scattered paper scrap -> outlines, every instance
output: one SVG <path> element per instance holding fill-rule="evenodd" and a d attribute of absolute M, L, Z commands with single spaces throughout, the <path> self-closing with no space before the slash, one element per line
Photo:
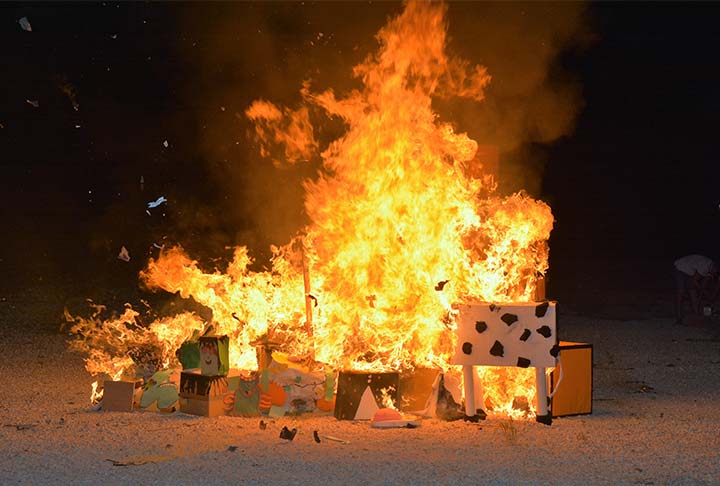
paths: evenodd
<path fill-rule="evenodd" d="M 327 436 L 327 435 L 323 437 L 327 440 L 329 440 L 334 442 L 338 442 L 344 444 L 350 444 L 350 441 L 332 436 Z"/>
<path fill-rule="evenodd" d="M 18 22 L 23 30 L 30 32 L 32 31 L 32 28 L 30 23 L 27 17 L 23 17 L 18 20 Z"/>
<path fill-rule="evenodd" d="M 142 386 L 140 404 L 140 408 L 149 408 L 154 404 L 160 411 L 168 411 L 176 409 L 175 405 L 179 398 L 178 394 L 178 390 L 171 379 L 172 371 L 158 371 Z"/>
<path fill-rule="evenodd" d="M 146 457 L 142 457 L 132 458 L 125 460 L 121 460 L 107 459 L 105 460 L 111 462 L 115 466 L 137 466 L 154 463 L 164 462 L 168 461 L 172 459 L 172 457 L 154 456 L 150 456 Z"/>
<path fill-rule="evenodd" d="M 163 146 L 166 148 L 170 147 L 169 146 L 169 144 L 167 140 L 163 141 Z"/>
<path fill-rule="evenodd" d="M 146 210 L 146 212 L 150 217 L 151 215 L 151 214 L 149 210 Z"/>
<path fill-rule="evenodd" d="M 156 248 L 161 250 L 164 249 L 165 245 L 164 244 L 162 245 L 158 245 L 157 243 L 153 243 L 153 246 Z"/>
<path fill-rule="evenodd" d="M 291 430 L 286 427 L 288 426 L 284 426 L 280 433 L 280 438 L 285 440 L 292 441 L 297 433 L 297 429 L 295 427 Z"/>
<path fill-rule="evenodd" d="M 37 424 L 32 423 L 29 423 L 25 424 L 4 424 L 5 427 L 14 427 L 19 431 L 24 430 L 28 430 L 34 428 Z"/>
<path fill-rule="evenodd" d="M 111 35 L 112 40 L 113 39 L 117 39 L 118 35 L 116 34 L 112 34 L 114 35 Z"/>
<path fill-rule="evenodd" d="M 34 100 L 26 99 L 26 103 L 27 103 L 36 108 L 40 107 L 39 106 L 39 102 L 36 100 Z"/>
<path fill-rule="evenodd" d="M 128 251 L 125 246 L 122 246 L 120 252 L 117 257 L 119 259 L 128 262 L 130 261 L 130 256 Z"/>
<path fill-rule="evenodd" d="M 270 417 L 275 418 L 279 418 L 285 416 L 288 407 L 286 406 L 278 406 L 272 405 L 270 408 L 268 413 Z"/>
<path fill-rule="evenodd" d="M 167 202 L 167 200 L 164 196 L 160 196 L 157 200 L 149 202 L 147 205 L 149 210 L 150 209 L 155 208 L 162 204 L 162 203 Z"/>

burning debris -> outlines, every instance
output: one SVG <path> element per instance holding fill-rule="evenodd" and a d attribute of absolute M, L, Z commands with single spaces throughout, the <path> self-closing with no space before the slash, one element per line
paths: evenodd
<path fill-rule="evenodd" d="M 139 314 L 128 306 L 121 317 L 102 321 L 98 312 L 89 319 L 68 316 L 75 339 L 70 347 L 86 354 L 86 367 L 92 374 L 105 374 L 114 380 L 181 367 L 179 409 L 205 415 L 221 414 L 278 416 L 316 410 L 334 413 L 339 418 L 370 418 L 382 408 L 381 389 L 398 390 L 398 373 L 421 367 L 457 374 L 451 363 L 456 343 L 453 305 L 468 302 L 530 302 L 534 297 L 537 278 L 548 268 L 548 238 L 554 221 L 549 206 L 522 193 L 498 197 L 491 175 L 482 173 L 483 159 L 476 142 L 432 111 L 432 99 L 459 97 L 480 102 L 491 79 L 485 68 L 446 53 L 445 5 L 413 2 L 378 32 L 379 49 L 352 70 L 361 87 L 341 95 L 331 89 L 314 93 L 310 81 L 301 86 L 302 105 L 296 108 L 279 107 L 265 100 L 254 101 L 245 114 L 256 126 L 255 139 L 262 155 L 279 165 L 322 159 L 322 168 L 316 179 L 305 181 L 305 209 L 310 222 L 288 245 L 273 247 L 269 270 L 251 271 L 253 261 L 247 248 L 238 246 L 224 273 L 206 273 L 181 247 L 163 248 L 139 275 L 148 290 L 162 290 L 196 302 L 212 311 L 211 323 L 190 312 L 158 319 L 146 326 L 136 321 Z M 484 370 L 485 397 L 510 416 L 527 413 L 510 408 L 518 394 L 531 404 L 535 389 L 531 386 L 507 399 L 493 389 L 506 389 L 506 383 Z M 310 111 L 343 121 L 348 131 L 323 148 L 317 139 Z M 484 353 L 520 364 L 519 356 L 498 338 L 490 349 L 469 341 L 458 344 L 466 355 Z M 522 330 L 522 318 L 496 308 L 479 323 L 500 319 L 504 327 Z M 345 379 L 359 372 L 367 376 L 358 393 L 343 394 Z M 444 392 L 443 414 L 449 415 L 462 398 Z M 259 359 L 257 344 L 263 340 L 276 344 L 268 359 Z M 502 372 L 532 385 L 535 376 L 511 368 Z M 545 333 L 539 331 L 531 337 L 518 334 L 517 341 L 528 344 Z M 143 359 L 136 351 L 150 348 L 157 360 Z M 146 205 L 149 210 L 168 201 L 162 196 Z M 157 405 L 167 381 L 156 382 Z M 198 338 L 212 325 L 213 335 Z M 482 333 L 473 320 L 472 333 Z"/>
<path fill-rule="evenodd" d="M 123 261 L 128 262 L 130 261 L 130 256 L 128 251 L 126 247 L 122 246 L 117 258 Z"/>
<path fill-rule="evenodd" d="M 167 202 L 167 199 L 163 196 L 161 196 L 154 201 L 152 201 L 147 203 L 147 207 L 148 209 L 152 209 L 157 207 L 166 202 Z"/>
<path fill-rule="evenodd" d="M 69 81 L 66 76 L 60 76 L 58 79 L 59 88 L 62 93 L 66 95 L 72 106 L 74 111 L 79 111 L 80 106 L 77 100 L 77 94 L 76 89 Z"/>
<path fill-rule="evenodd" d="M 18 20 L 18 22 L 24 31 L 32 32 L 32 27 L 27 17 L 23 17 Z"/>

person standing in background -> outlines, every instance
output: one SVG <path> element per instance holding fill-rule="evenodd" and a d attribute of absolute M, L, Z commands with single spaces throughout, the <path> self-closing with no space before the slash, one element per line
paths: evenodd
<path fill-rule="evenodd" d="M 717 279 L 718 273 L 718 265 L 711 259 L 703 255 L 693 254 L 674 260 L 674 277 L 676 292 L 674 307 L 676 323 L 683 324 L 683 302 L 685 295 L 689 295 L 693 316 L 701 316 L 701 303 L 708 297 L 713 301 L 717 293 L 718 287 L 711 289 L 711 283 Z"/>

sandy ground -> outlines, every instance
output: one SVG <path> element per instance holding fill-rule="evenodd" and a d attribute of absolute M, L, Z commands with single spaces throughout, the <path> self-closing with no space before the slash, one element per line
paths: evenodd
<path fill-rule="evenodd" d="M 40 292 L 23 292 L 21 297 L 7 293 L 0 297 L 0 319 L 5 359 L 0 364 L 2 383 L 0 406 L 0 483 L 127 484 L 253 483 L 292 484 L 420 483 L 647 484 L 720 484 L 720 344 L 716 328 L 692 328 L 675 326 L 670 319 L 610 320 L 560 312 L 562 339 L 590 342 L 595 346 L 593 415 L 557 418 L 550 427 L 533 422 L 488 420 L 478 424 L 425 420 L 419 429 L 374 430 L 366 423 L 343 422 L 327 417 L 274 420 L 262 431 L 258 419 L 195 417 L 177 413 L 169 415 L 149 412 L 107 413 L 90 410 L 88 400 L 90 377 L 84 369 L 81 358 L 66 351 L 66 337 L 56 331 L 62 306 Z M 292 443 L 278 438 L 283 425 L 300 430 Z M 350 442 L 313 441 L 315 429 L 322 437 L 330 435 Z"/>

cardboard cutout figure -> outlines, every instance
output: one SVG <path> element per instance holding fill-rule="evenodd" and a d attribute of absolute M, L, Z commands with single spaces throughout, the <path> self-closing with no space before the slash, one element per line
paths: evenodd
<path fill-rule="evenodd" d="M 140 403 L 141 408 L 147 408 L 156 403 L 157 408 L 164 411 L 169 411 L 174 410 L 176 403 L 179 398 L 178 390 L 175 384 L 171 382 L 170 376 L 174 371 L 161 371 L 155 373 L 143 387 L 143 391 Z"/>
<path fill-rule="evenodd" d="M 459 305 L 456 334 L 458 338 L 454 357 L 451 363 L 465 365 L 537 367 L 555 367 L 557 353 L 556 314 L 556 302 L 539 303 L 491 304 Z"/>
<path fill-rule="evenodd" d="M 499 304 L 485 303 L 457 305 L 456 328 L 457 345 L 451 363 L 463 366 L 465 405 L 465 413 L 469 420 L 475 421 L 485 417 L 482 394 L 476 397 L 474 365 L 499 366 L 534 367 L 536 374 L 537 406 L 536 421 L 551 425 L 552 418 L 548 410 L 547 380 L 545 374 L 545 367 L 556 367 L 559 350 L 556 328 L 556 302 L 547 301 L 538 303 L 521 303 Z"/>
<path fill-rule="evenodd" d="M 200 356 L 200 368 L 203 375 L 210 376 L 226 376 L 229 370 L 229 338 L 226 336 L 206 336 L 199 338 Z"/>
<path fill-rule="evenodd" d="M 252 417 L 260 415 L 259 409 L 260 397 L 260 393 L 257 376 L 250 379 L 241 379 L 235 395 L 234 415 L 248 417 Z"/>
<path fill-rule="evenodd" d="M 182 366 L 183 370 L 199 368 L 200 366 L 200 350 L 198 341 L 185 341 L 177 351 L 176 355 Z"/>

